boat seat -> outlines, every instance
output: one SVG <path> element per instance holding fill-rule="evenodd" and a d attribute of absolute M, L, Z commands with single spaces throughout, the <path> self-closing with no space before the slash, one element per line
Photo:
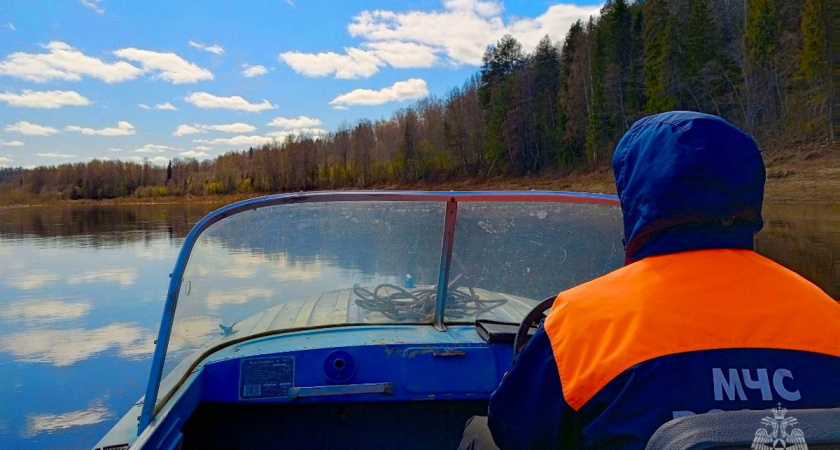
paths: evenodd
<path fill-rule="evenodd" d="M 814 409 L 788 410 L 777 408 L 772 410 L 755 411 L 751 410 L 709 413 L 682 417 L 670 421 L 661 426 L 653 435 L 646 446 L 646 450 L 755 449 L 759 450 L 781 448 L 800 450 L 840 449 L 840 408 L 830 409 Z"/>

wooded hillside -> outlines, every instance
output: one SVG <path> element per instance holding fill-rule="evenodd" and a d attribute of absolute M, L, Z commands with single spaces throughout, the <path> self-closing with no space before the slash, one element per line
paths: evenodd
<path fill-rule="evenodd" d="M 0 169 L 0 194 L 7 200 L 143 197 L 325 189 L 499 176 L 511 176 L 607 166 L 617 140 L 635 120 L 647 114 L 676 109 L 700 111 L 719 115 L 754 135 L 764 148 L 782 148 L 804 140 L 833 140 L 832 115 L 836 87 L 832 82 L 830 42 L 839 42 L 827 0 L 648 0 L 632 3 L 616 0 L 607 2 L 599 16 L 573 25 L 562 43 L 544 38 L 531 55 L 511 36 L 506 36 L 486 51 L 480 73 L 441 98 L 431 97 L 396 112 L 390 119 L 346 124 L 324 137 L 301 136 L 255 148 L 228 153 L 211 160 L 173 159 L 167 167 L 114 161 L 96 161 L 30 169 Z"/>

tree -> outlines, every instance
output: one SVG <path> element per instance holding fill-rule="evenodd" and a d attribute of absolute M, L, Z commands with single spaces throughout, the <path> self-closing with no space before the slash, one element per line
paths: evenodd
<path fill-rule="evenodd" d="M 806 97 L 815 118 L 811 122 L 812 127 L 827 128 L 831 139 L 834 139 L 832 122 L 833 102 L 832 88 L 836 88 L 831 82 L 830 74 L 827 61 L 830 52 L 828 47 L 826 15 L 824 11 L 823 0 L 805 0 L 802 12 L 801 28 L 802 40 L 802 50 L 798 57 L 799 61 L 797 77 L 804 85 Z"/>
<path fill-rule="evenodd" d="M 781 21 L 776 0 L 749 0 L 747 7 L 746 21 L 744 33 L 744 41 L 746 52 L 749 58 L 749 63 L 752 68 L 771 68 L 774 54 L 779 46 L 779 40 L 781 33 Z"/>
<path fill-rule="evenodd" d="M 671 59 L 674 21 L 669 11 L 665 0 L 646 0 L 644 8 L 644 45 L 645 57 L 643 70 L 645 82 L 645 95 L 647 99 L 645 109 L 647 113 L 655 113 L 673 109 L 676 103 L 672 93 L 671 79 L 672 75 Z"/>
<path fill-rule="evenodd" d="M 534 52 L 535 90 L 534 109 L 535 123 L 539 138 L 537 143 L 538 147 L 534 170 L 549 162 L 549 158 L 556 160 L 556 155 L 552 154 L 559 143 L 558 132 L 558 109 L 556 105 L 560 89 L 560 52 L 547 35 L 541 39 Z"/>

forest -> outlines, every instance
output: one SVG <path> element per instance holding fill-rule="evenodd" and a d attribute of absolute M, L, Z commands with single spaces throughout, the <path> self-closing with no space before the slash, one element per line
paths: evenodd
<path fill-rule="evenodd" d="M 596 17 L 573 24 L 562 42 L 552 42 L 547 35 L 530 55 L 511 35 L 486 48 L 480 72 L 442 97 L 429 97 L 396 112 L 388 119 L 343 124 L 326 136 L 299 136 L 248 149 L 226 153 L 211 160 L 173 159 L 166 165 L 99 160 L 30 169 L 0 168 L 0 199 L 12 201 L 176 196 L 372 187 L 426 181 L 432 183 L 453 179 L 524 176 L 549 172 L 558 174 L 607 167 L 618 138 L 641 116 L 669 110 L 693 110 L 719 115 L 753 135 L 764 149 L 795 147 L 795 143 L 812 140 L 834 141 L 834 105 L 840 70 L 832 72 L 831 54 L 838 54 L 838 36 L 827 0 L 647 0 L 641 1 L 609 0 Z"/>

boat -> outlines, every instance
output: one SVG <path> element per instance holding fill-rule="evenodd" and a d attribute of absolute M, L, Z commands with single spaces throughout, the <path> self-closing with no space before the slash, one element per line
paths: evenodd
<path fill-rule="evenodd" d="M 297 448 L 457 448 L 467 419 L 486 414 L 489 397 L 557 292 L 608 272 L 623 264 L 621 215 L 617 198 L 612 195 L 529 191 L 465 192 L 354 191 L 281 194 L 245 200 L 220 208 L 198 222 L 185 239 L 171 276 L 145 394 L 96 445 L 95 449 Z"/>

